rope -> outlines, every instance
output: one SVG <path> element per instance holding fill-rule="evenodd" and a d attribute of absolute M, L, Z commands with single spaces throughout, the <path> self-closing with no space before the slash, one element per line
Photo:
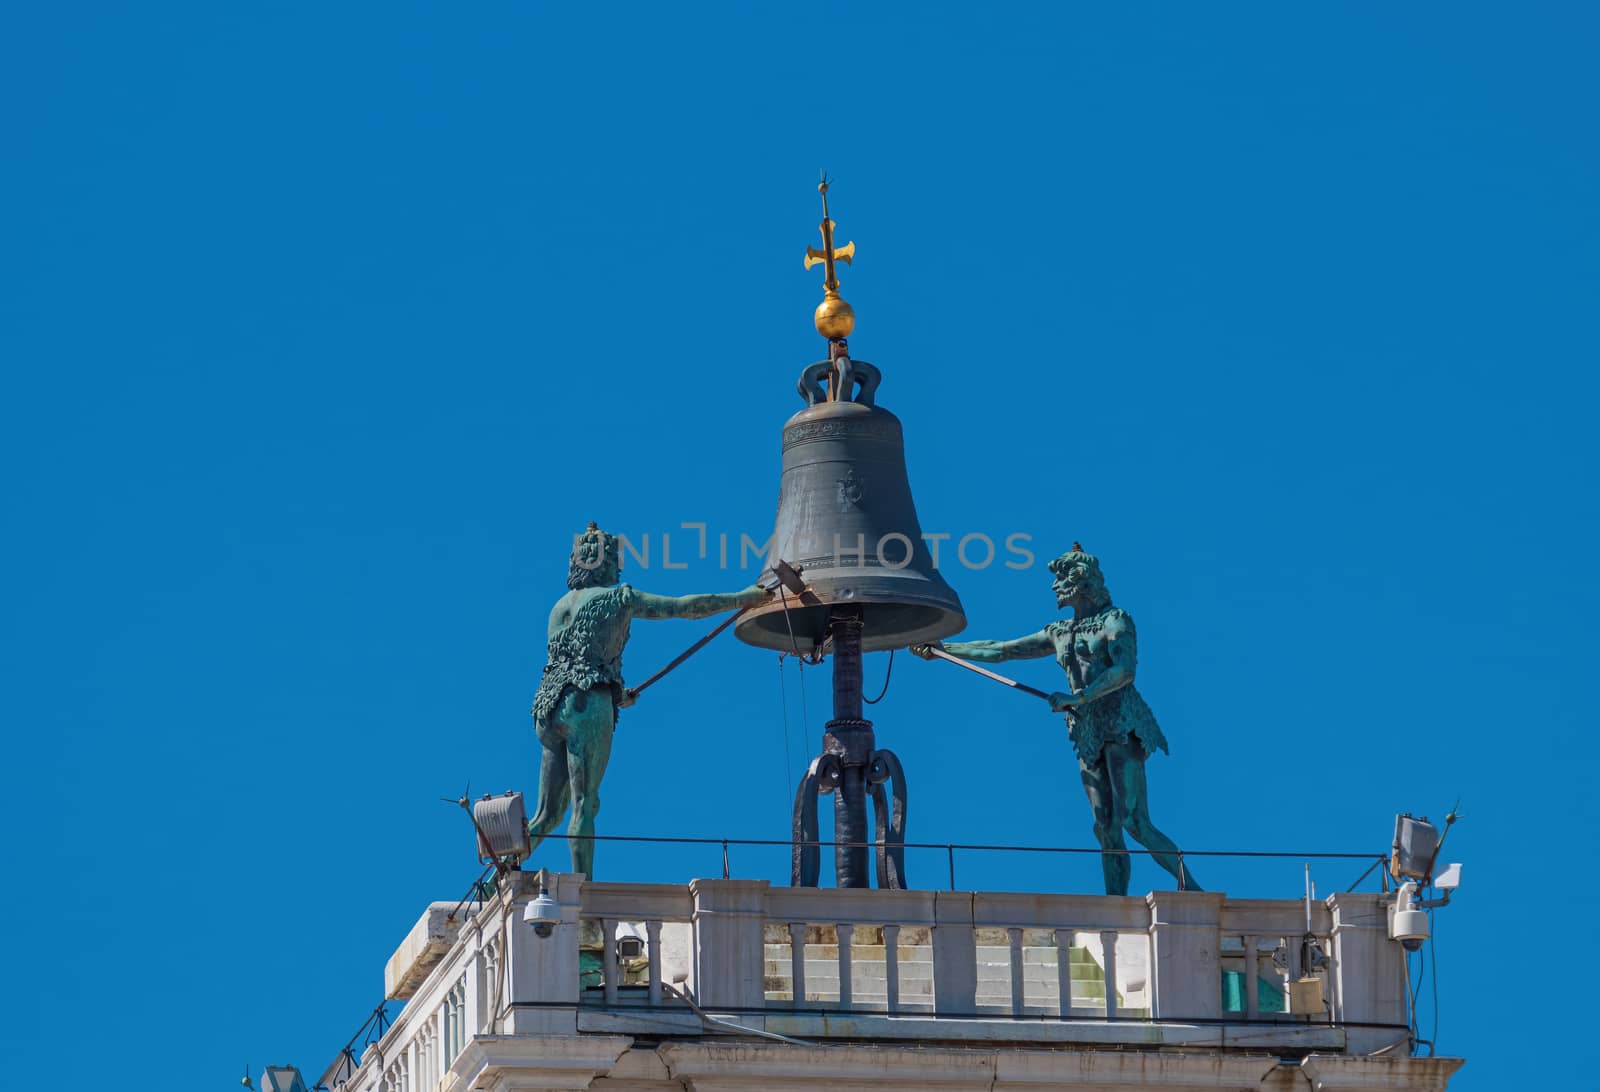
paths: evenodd
<path fill-rule="evenodd" d="M 895 650 L 891 649 L 883 687 L 877 698 L 871 699 L 863 699 L 866 704 L 877 704 L 886 696 L 892 676 L 892 671 Z"/>

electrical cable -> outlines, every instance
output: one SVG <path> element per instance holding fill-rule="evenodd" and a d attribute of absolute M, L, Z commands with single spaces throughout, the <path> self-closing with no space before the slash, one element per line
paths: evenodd
<path fill-rule="evenodd" d="M 789 720 L 784 665 L 785 654 L 780 651 L 778 659 L 784 742 L 784 754 L 785 780 L 786 789 L 794 784 L 792 775 L 791 754 L 792 746 L 790 740 Z"/>
<path fill-rule="evenodd" d="M 594 834 L 580 835 L 556 831 L 547 837 L 571 840 L 654 844 L 769 846 L 792 845 L 792 839 L 773 839 L 640 835 L 610 835 Z M 1125 847 L 1111 851 L 1099 846 L 1085 847 L 950 843 L 907 843 L 906 848 L 943 850 L 951 846 L 967 851 L 1065 854 L 1103 856 L 1108 853 L 1130 856 L 1152 856 L 1166 851 Z M 1318 859 L 1365 860 L 1371 856 L 1370 852 L 1355 853 L 1314 851 L 1226 850 L 1182 850 L 1186 857 L 1257 859 Z M 844 844 L 831 841 L 820 841 L 813 844 L 821 846 Z"/>
<path fill-rule="evenodd" d="M 803 740 L 808 751 L 810 750 L 809 737 L 809 716 L 807 704 L 804 672 L 805 660 L 799 651 L 797 641 L 793 630 L 786 590 L 780 583 L 779 590 L 785 621 L 789 634 L 794 655 L 797 659 L 801 693 L 802 715 L 802 728 Z"/>
<path fill-rule="evenodd" d="M 788 605 L 786 589 L 780 584 L 779 589 L 781 602 L 787 629 L 790 637 L 793 654 L 797 659 L 801 657 L 793 629 Z"/>
<path fill-rule="evenodd" d="M 1433 913 L 1431 908 L 1428 912 L 1429 924 L 1429 968 L 1431 977 L 1433 1008 L 1433 1019 L 1430 1046 L 1437 1041 L 1438 1035 L 1439 1011 L 1437 976 L 1437 969 L 1438 963 L 1434 946 L 1434 940 L 1435 932 L 1433 924 Z"/>
<path fill-rule="evenodd" d="M 1378 857 L 1361 875 L 1358 879 L 1349 885 L 1344 889 L 1346 893 L 1354 892 L 1357 887 L 1371 874 L 1374 869 L 1382 866 L 1385 862 L 1385 857 Z"/>
<path fill-rule="evenodd" d="M 500 1033 L 505 1012 L 510 1007 L 508 1003 L 503 1006 L 506 971 L 506 965 L 508 961 L 507 934 L 507 926 L 511 912 L 512 903 L 510 897 L 505 896 L 505 910 L 501 917 L 500 939 L 497 963 L 497 977 L 494 1004 L 491 1010 L 493 1017 L 491 1027 L 494 1034 Z M 544 888 L 541 882 L 541 893 Z"/>
<path fill-rule="evenodd" d="M 1415 1054 L 1416 1034 L 1416 1017 L 1415 996 L 1413 991 L 1410 965 L 1412 953 L 1407 952 L 1405 958 L 1407 964 L 1404 977 L 1406 986 L 1408 1023 L 1410 1029 L 1411 1043 L 1411 1049 L 1410 1053 Z"/>
<path fill-rule="evenodd" d="M 892 670 L 895 650 L 891 649 L 883 687 L 877 698 L 871 699 L 863 699 L 866 704 L 877 704 L 886 696 L 892 676 Z"/>
<path fill-rule="evenodd" d="M 802 730 L 803 742 L 807 752 L 811 752 L 812 748 L 809 742 L 809 729 L 810 725 L 805 677 L 806 660 L 802 659 L 798 661 L 802 712 Z"/>
<path fill-rule="evenodd" d="M 814 1047 L 819 1044 L 796 1039 L 773 1032 L 745 1026 L 710 1015 L 691 997 L 674 986 L 663 983 L 662 988 L 664 992 L 684 1002 L 706 1026 L 778 1041 L 792 1046 Z"/>

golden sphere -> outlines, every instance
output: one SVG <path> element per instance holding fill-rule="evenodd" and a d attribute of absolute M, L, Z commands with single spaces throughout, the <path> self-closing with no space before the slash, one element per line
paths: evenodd
<path fill-rule="evenodd" d="M 831 340 L 848 337 L 853 330 L 854 320 L 854 312 L 850 304 L 836 295 L 830 295 L 819 304 L 814 313 L 814 321 L 817 331 L 823 336 Z"/>

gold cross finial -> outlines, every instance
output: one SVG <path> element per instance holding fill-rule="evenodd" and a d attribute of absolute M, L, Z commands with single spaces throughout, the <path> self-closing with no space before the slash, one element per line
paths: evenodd
<path fill-rule="evenodd" d="M 820 227 L 824 248 L 807 247 L 804 263 L 807 270 L 822 262 L 825 266 L 825 297 L 814 313 L 814 323 L 819 333 L 830 340 L 840 340 L 848 336 L 853 329 L 854 319 L 853 308 L 839 295 L 839 282 L 836 271 L 836 261 L 852 265 L 855 249 L 853 241 L 836 248 L 832 239 L 836 225 L 828 216 L 827 195 L 830 183 L 824 172 L 817 191 L 822 195 L 823 217 Z"/>

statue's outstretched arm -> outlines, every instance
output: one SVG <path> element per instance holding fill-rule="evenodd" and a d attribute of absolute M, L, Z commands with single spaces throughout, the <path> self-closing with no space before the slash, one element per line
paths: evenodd
<path fill-rule="evenodd" d="M 1047 631 L 1042 630 L 1033 634 L 1007 641 L 983 640 L 956 642 L 939 642 L 934 646 L 952 655 L 976 662 L 996 663 L 1011 660 L 1040 658 L 1053 655 L 1055 651 L 1054 644 Z"/>
<path fill-rule="evenodd" d="M 756 584 L 739 592 L 697 594 L 675 597 L 657 595 L 633 589 L 630 604 L 634 617 L 654 620 L 672 618 L 695 619 L 742 608 L 760 605 L 770 599 L 772 593 Z"/>

